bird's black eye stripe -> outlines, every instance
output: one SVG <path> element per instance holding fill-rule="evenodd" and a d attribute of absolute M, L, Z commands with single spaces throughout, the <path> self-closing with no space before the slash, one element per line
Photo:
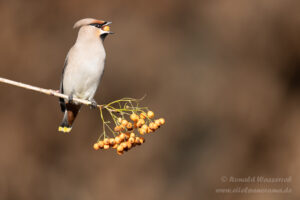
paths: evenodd
<path fill-rule="evenodd" d="M 102 24 L 97 23 L 93 23 L 89 25 L 94 26 L 97 28 L 101 28 L 102 26 Z"/>

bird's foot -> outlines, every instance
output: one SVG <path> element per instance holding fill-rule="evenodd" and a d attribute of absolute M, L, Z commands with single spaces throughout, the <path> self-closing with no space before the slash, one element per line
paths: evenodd
<path fill-rule="evenodd" d="M 89 101 L 91 102 L 90 106 L 90 109 L 94 109 L 97 108 L 98 103 L 93 99 Z"/>
<path fill-rule="evenodd" d="M 73 101 L 73 95 L 71 95 L 73 94 L 69 95 L 68 99 L 68 103 L 72 103 Z"/>

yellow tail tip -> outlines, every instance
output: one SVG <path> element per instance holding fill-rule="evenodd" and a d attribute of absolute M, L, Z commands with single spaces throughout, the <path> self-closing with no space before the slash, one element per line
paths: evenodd
<path fill-rule="evenodd" d="M 58 131 L 66 133 L 70 132 L 72 128 L 70 127 L 65 127 L 59 126 Z"/>

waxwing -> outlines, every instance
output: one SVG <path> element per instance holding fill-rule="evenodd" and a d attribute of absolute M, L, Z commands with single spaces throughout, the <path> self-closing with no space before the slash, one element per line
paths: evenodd
<path fill-rule="evenodd" d="M 108 34 L 111 34 L 109 26 L 110 22 L 89 18 L 79 20 L 75 23 L 74 28 L 79 28 L 77 39 L 75 43 L 69 51 L 65 60 L 60 86 L 60 93 L 70 96 L 68 100 L 61 98 L 59 100 L 61 109 L 64 114 L 62 122 L 58 129 L 60 132 L 70 132 L 74 121 L 80 109 L 81 104 L 72 101 L 73 97 L 91 101 L 93 107 L 97 106 L 94 96 L 96 92 L 104 70 L 105 59 L 106 55 L 103 44 L 104 40 Z"/>

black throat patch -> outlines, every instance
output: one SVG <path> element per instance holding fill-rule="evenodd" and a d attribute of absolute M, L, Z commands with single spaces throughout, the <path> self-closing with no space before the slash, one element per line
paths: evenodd
<path fill-rule="evenodd" d="M 104 41 L 106 37 L 108 34 L 109 33 L 103 33 L 105 34 L 101 34 L 100 37 L 102 40 L 103 41 Z"/>

